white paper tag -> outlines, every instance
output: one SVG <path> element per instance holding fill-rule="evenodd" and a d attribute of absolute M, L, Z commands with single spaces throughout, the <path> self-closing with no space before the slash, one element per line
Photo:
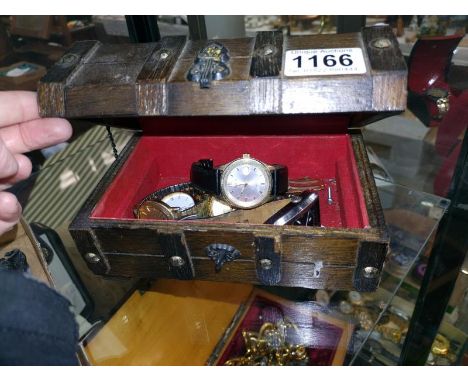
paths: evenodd
<path fill-rule="evenodd" d="M 366 73 L 366 66 L 361 48 L 336 48 L 334 49 L 320 49 L 290 50 L 286 51 L 284 71 L 284 76 L 310 76 L 333 75 L 338 75 L 361 74 Z"/>
<path fill-rule="evenodd" d="M 23 68 L 25 69 L 19 68 L 15 68 L 10 70 L 6 73 L 7 78 L 8 77 L 19 77 L 29 72 L 30 70 L 30 68 Z"/>

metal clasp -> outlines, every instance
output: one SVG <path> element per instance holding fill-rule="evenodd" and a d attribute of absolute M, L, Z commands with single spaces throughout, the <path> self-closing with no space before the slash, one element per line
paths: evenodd
<path fill-rule="evenodd" d="M 216 273 L 219 273 L 226 262 L 230 262 L 240 257 L 240 252 L 234 247 L 227 244 L 218 243 L 214 244 L 211 244 L 206 247 L 205 250 L 207 256 L 214 261 L 215 265 L 215 269 Z"/>
<path fill-rule="evenodd" d="M 228 65 L 229 59 L 228 51 L 220 42 L 211 41 L 198 53 L 196 58 L 188 73 L 187 78 L 189 81 L 198 82 L 201 88 L 210 88 L 212 80 L 220 80 L 226 77 L 230 74 L 230 69 Z"/>

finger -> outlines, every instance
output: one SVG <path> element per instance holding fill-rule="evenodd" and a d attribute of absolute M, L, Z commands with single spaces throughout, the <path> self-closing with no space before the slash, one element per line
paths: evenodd
<path fill-rule="evenodd" d="M 39 118 L 37 99 L 36 92 L 20 91 L 8 91 L 4 92 L 0 91 L 0 126 L 7 126 Z"/>
<path fill-rule="evenodd" d="M 67 120 L 58 118 L 45 118 L 43 119 L 38 119 L 6 127 L 0 129 L 0 137 L 11 152 L 16 153 L 23 153 L 51 146 L 68 140 L 72 134 L 72 128 L 70 124 Z"/>
<path fill-rule="evenodd" d="M 0 192 L 0 234 L 4 233 L 13 227 L 19 220 L 22 210 L 21 206 L 14 195 L 10 193 L 6 192 Z"/>
<path fill-rule="evenodd" d="M 4 190 L 10 187 L 14 184 L 29 177 L 31 173 L 32 169 L 32 164 L 29 158 L 24 155 L 20 154 L 16 154 L 14 157 L 18 164 L 18 170 L 15 175 L 5 179 L 2 179 L 0 185 L 0 191 Z"/>
<path fill-rule="evenodd" d="M 0 138 L 0 179 L 2 179 L 14 176 L 18 170 L 18 163 L 12 153 L 8 149 L 2 140 Z"/>

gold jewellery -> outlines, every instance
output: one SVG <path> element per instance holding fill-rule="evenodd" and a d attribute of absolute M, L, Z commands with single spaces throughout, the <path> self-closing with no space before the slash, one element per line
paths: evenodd
<path fill-rule="evenodd" d="M 288 332 L 292 329 L 297 333 L 297 326 L 287 319 L 276 324 L 269 322 L 264 323 L 258 332 L 254 332 L 243 330 L 242 334 L 246 351 L 244 355 L 240 357 L 233 358 L 225 362 L 225 366 L 267 366 L 306 365 L 309 360 L 305 346 L 301 344 L 294 344 L 289 337 Z"/>

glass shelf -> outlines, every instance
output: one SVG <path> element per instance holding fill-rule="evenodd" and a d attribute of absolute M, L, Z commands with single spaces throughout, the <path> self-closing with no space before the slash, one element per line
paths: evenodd
<path fill-rule="evenodd" d="M 405 336 L 413 310 L 420 284 L 426 268 L 426 256 L 431 248 L 431 242 L 439 222 L 449 205 L 450 201 L 440 197 L 382 181 L 377 179 L 378 188 L 390 234 L 390 253 L 385 264 L 381 283 L 379 289 L 368 296 L 380 309 L 379 314 L 373 325 L 372 329 L 359 334 L 362 339 L 351 360 L 350 364 L 374 364 L 397 365 Z"/>

